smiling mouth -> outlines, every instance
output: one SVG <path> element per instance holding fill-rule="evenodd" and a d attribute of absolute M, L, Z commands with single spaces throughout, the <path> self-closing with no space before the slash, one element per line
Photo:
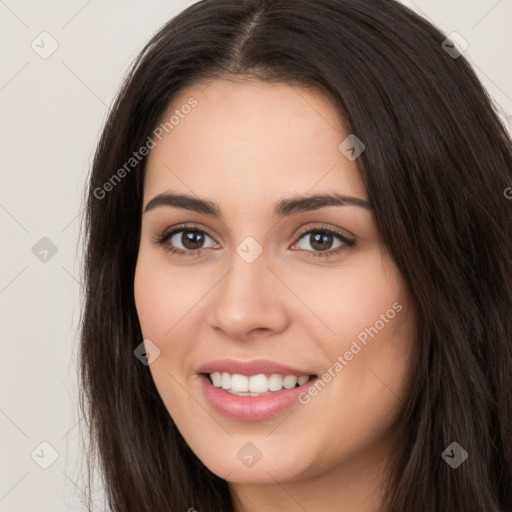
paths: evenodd
<path fill-rule="evenodd" d="M 210 373 L 202 373 L 214 387 L 219 388 L 233 395 L 252 397 L 271 395 L 283 390 L 288 390 L 300 387 L 306 384 L 311 380 L 317 377 L 316 375 L 286 375 L 274 373 L 270 374 L 261 373 L 249 376 L 235 373 L 233 374 L 226 372 L 215 371 Z"/>

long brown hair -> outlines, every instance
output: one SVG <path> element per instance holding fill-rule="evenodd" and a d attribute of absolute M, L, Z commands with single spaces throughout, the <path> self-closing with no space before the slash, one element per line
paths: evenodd
<path fill-rule="evenodd" d="M 512 510 L 512 204 L 504 191 L 512 185 L 512 144 L 489 98 L 464 56 L 447 53 L 442 32 L 397 2 L 390 0 L 203 0 L 192 5 L 162 27 L 136 59 L 114 103 L 98 145 L 87 190 L 85 224 L 84 305 L 81 328 L 80 360 L 81 402 L 90 441 L 89 472 L 98 456 L 109 506 L 114 512 L 233 511 L 228 483 L 208 470 L 185 443 L 156 390 L 148 369 L 132 353 L 143 340 L 134 302 L 133 284 L 139 244 L 145 160 L 125 166 L 135 151 L 144 146 L 166 108 L 180 90 L 205 78 L 227 78 L 242 75 L 318 88 L 330 96 L 349 127 L 367 147 L 357 161 L 382 238 L 411 290 L 417 314 L 418 349 L 414 362 L 414 378 L 400 422 L 399 442 L 389 463 L 389 486 L 383 510 L 425 512 L 501 512 Z M 442 451 L 455 440 L 468 452 L 468 459 L 455 470 L 441 458 Z"/>

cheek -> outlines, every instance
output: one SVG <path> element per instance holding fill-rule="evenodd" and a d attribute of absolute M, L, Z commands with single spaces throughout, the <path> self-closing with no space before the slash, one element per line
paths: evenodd
<path fill-rule="evenodd" d="M 166 292 L 166 288 L 164 283 L 158 279 L 158 273 L 155 267 L 148 266 L 139 260 L 135 273 L 134 286 L 134 293 L 135 303 L 139 320 L 144 338 L 154 339 L 161 338 L 165 331 L 171 327 L 167 312 L 172 311 L 173 304 L 169 303 L 172 299 L 172 295 Z"/>
<path fill-rule="evenodd" d="M 348 410 L 359 411 L 361 417 L 367 416 L 371 410 L 376 412 L 394 405 L 399 405 L 406 393 L 415 335 L 414 328 L 415 322 L 406 285 L 391 259 L 381 253 L 372 253 L 330 279 L 317 282 L 316 290 L 324 290 L 310 295 L 315 299 L 314 306 L 331 330 L 322 343 L 322 348 L 326 356 L 325 379 L 332 399 Z"/>
<path fill-rule="evenodd" d="M 396 316 L 402 316 L 396 311 L 405 307 L 405 284 L 391 259 L 379 251 L 369 251 L 356 259 L 350 260 L 335 271 L 321 274 L 298 276 L 302 283 L 297 283 L 297 288 L 303 291 L 302 295 L 312 311 L 329 328 L 331 336 L 325 327 L 326 339 L 332 340 L 334 348 L 349 342 L 359 335 L 364 339 L 365 329 L 377 325 L 378 330 L 389 332 L 388 325 Z M 381 319 L 384 317 L 385 325 Z"/>
<path fill-rule="evenodd" d="M 183 397 L 183 377 L 180 367 L 187 354 L 187 343 L 180 343 L 180 338 L 185 339 L 183 329 L 188 321 L 194 321 L 194 305 L 198 300 L 199 290 L 192 291 L 180 282 L 180 277 L 176 270 L 172 270 L 163 265 L 151 259 L 150 255 L 141 250 L 137 264 L 134 281 L 134 297 L 139 321 L 144 339 L 149 339 L 159 347 L 160 354 L 149 367 L 153 380 L 158 391 L 164 400 L 167 408 L 172 411 L 186 400 L 186 393 Z"/>
<path fill-rule="evenodd" d="M 194 315 L 193 307 L 204 294 L 198 280 L 194 279 L 194 287 L 190 286 L 189 281 L 184 272 L 180 272 L 179 269 L 169 267 L 146 254 L 142 250 L 137 263 L 134 281 L 134 298 L 142 332 L 145 338 L 165 341 L 171 339 L 176 326 L 186 317 L 187 320 Z"/>

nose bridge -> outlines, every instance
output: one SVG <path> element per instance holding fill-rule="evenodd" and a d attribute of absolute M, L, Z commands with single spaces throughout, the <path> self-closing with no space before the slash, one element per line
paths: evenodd
<path fill-rule="evenodd" d="M 234 338 L 242 338 L 250 332 L 256 329 L 279 330 L 285 326 L 286 316 L 278 295 L 275 291 L 275 284 L 270 281 L 275 278 L 267 267 L 268 259 L 264 251 L 256 246 L 255 241 L 246 239 L 240 243 L 232 257 L 230 270 L 221 281 L 213 303 L 211 319 L 212 326 L 219 328 L 227 335 Z"/>

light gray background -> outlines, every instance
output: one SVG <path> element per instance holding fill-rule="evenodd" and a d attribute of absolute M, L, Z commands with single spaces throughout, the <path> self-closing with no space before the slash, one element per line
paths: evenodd
<path fill-rule="evenodd" d="M 77 243 L 83 189 L 95 146 L 112 100 L 131 61 L 159 27 L 193 1 L 155 0 L 151 2 L 90 0 L 56 1 L 0 0 L 0 40 L 2 48 L 0 70 L 0 168 L 2 183 L 0 191 L 0 221 L 2 228 L 0 279 L 1 345 L 0 368 L 0 512 L 48 512 L 85 510 L 80 502 L 82 484 L 78 462 L 80 453 L 77 400 L 76 358 L 77 330 L 80 311 L 80 275 L 81 253 Z M 428 18 L 446 33 L 458 32 L 470 43 L 466 53 L 482 81 L 503 112 L 509 131 L 512 111 L 512 74 L 509 63 L 512 46 L 512 0 L 478 0 L 472 1 L 416 0 L 403 2 Z M 56 254 L 42 261 L 32 252 L 33 245 L 46 236 L 57 248 Z M 39 36 L 45 30 L 58 42 L 58 49 L 45 60 L 31 46 L 33 40 L 41 52 L 50 48 L 50 39 Z M 51 462 L 52 449 L 40 442 L 48 442 L 59 455 L 46 470 L 38 465 Z M 103 510 L 99 491 L 96 510 Z"/>

